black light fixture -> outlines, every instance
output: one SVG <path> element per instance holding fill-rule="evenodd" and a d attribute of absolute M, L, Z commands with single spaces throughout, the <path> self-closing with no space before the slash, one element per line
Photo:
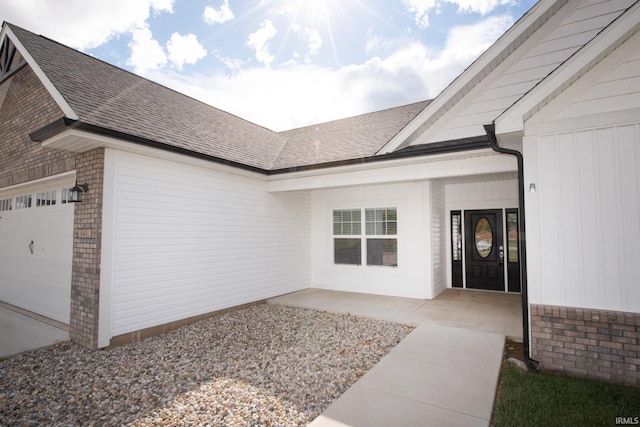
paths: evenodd
<path fill-rule="evenodd" d="M 70 189 L 69 190 L 68 198 L 68 202 L 73 203 L 81 202 L 82 200 L 82 193 L 87 191 L 88 189 L 88 184 L 78 184 L 76 180 L 75 186 Z"/>

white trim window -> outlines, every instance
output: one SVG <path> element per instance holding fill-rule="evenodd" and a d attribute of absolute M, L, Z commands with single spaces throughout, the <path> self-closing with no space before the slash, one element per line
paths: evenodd
<path fill-rule="evenodd" d="M 13 204 L 13 198 L 6 198 L 8 199 L 4 199 L 0 200 L 0 211 L 8 211 L 12 210 Z"/>
<path fill-rule="evenodd" d="M 366 229 L 366 239 L 367 265 L 374 266 L 390 266 L 397 267 L 397 208 L 374 208 L 372 209 L 365 209 Z"/>
<path fill-rule="evenodd" d="M 334 260 L 335 264 L 362 265 L 362 244 L 361 209 L 341 209 L 333 211 Z"/>
<path fill-rule="evenodd" d="M 56 190 L 49 190 L 51 191 L 39 192 L 36 195 L 36 207 L 50 206 L 56 204 L 56 198 L 57 194 Z"/>
<path fill-rule="evenodd" d="M 397 208 L 340 209 L 333 210 L 333 233 L 334 263 L 341 265 L 362 265 L 365 259 L 367 266 L 388 266 L 397 267 Z"/>
<path fill-rule="evenodd" d="M 32 206 L 32 197 L 31 193 L 26 195 L 18 196 L 15 199 L 15 208 L 16 210 L 20 209 L 29 208 Z"/>

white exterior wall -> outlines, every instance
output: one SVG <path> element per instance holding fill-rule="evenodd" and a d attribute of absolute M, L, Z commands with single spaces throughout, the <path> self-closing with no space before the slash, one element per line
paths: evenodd
<path fill-rule="evenodd" d="M 312 284 L 315 287 L 335 290 L 417 298 L 434 298 L 431 253 L 432 244 L 430 231 L 432 210 L 430 206 L 431 192 L 430 181 L 395 184 L 387 184 L 330 189 L 314 190 L 312 197 Z M 398 216 L 398 267 L 383 267 L 335 265 L 333 255 L 332 213 L 333 209 L 370 208 L 375 207 L 396 207 Z"/>
<path fill-rule="evenodd" d="M 525 143 L 527 182 L 537 182 L 538 192 L 526 196 L 528 243 L 529 299 L 531 303 L 610 310 L 640 312 L 640 290 L 636 268 L 637 258 L 640 253 L 640 175 L 638 168 L 640 161 L 640 123 L 630 124 L 527 137 Z"/>
<path fill-rule="evenodd" d="M 101 344 L 105 344 L 107 334 L 114 336 L 141 329 L 306 288 L 310 285 L 310 196 L 304 192 L 268 194 L 263 176 L 202 162 L 202 167 L 107 149 L 105 164 L 105 187 L 103 263 L 101 297 Z"/>
<path fill-rule="evenodd" d="M 640 104 L 640 33 L 636 33 L 540 110 L 525 123 L 524 153 L 525 157 L 525 181 L 537 183 L 538 193 L 526 195 L 528 243 L 529 296 L 530 303 L 636 312 L 640 312 L 640 286 L 635 267 L 640 249 Z"/>

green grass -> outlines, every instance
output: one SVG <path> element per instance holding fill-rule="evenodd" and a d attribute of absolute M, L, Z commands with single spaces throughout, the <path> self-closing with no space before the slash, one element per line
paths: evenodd
<path fill-rule="evenodd" d="M 618 385 L 597 381 L 544 373 L 524 372 L 508 363 L 503 366 L 493 417 L 492 425 L 496 427 L 507 426 L 616 426 L 616 417 L 640 417 L 640 388 Z"/>

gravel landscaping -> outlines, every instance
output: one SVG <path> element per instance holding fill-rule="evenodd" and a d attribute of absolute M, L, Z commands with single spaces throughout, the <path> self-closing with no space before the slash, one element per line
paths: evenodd
<path fill-rule="evenodd" d="M 0 425 L 38 426 L 43 425 L 128 425 L 132 426 L 217 425 L 284 426 L 307 425 L 372 367 L 414 328 L 406 325 L 346 315 L 339 315 L 308 309 L 265 304 L 209 318 L 163 336 L 150 338 L 139 343 L 101 351 L 90 351 L 68 342 L 28 353 L 0 362 Z"/>

